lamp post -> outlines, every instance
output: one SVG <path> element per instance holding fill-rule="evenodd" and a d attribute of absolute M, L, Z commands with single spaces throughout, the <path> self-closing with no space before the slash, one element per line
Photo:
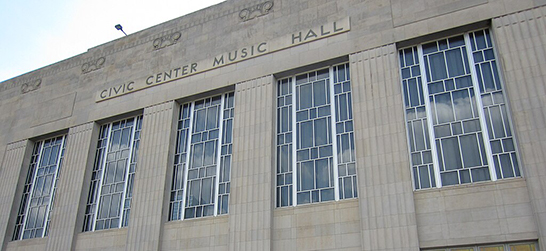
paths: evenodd
<path fill-rule="evenodd" d="M 128 35 L 123 31 L 123 27 L 119 24 L 118 24 L 114 26 L 116 27 L 115 28 L 118 30 L 122 31 L 123 33 L 123 35 L 124 33 L 126 37 Z"/>

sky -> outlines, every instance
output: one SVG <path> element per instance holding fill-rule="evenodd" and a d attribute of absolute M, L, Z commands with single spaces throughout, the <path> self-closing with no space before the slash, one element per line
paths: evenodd
<path fill-rule="evenodd" d="M 135 0 L 0 0 L 0 82 L 13 78 L 26 73 L 83 53 L 89 49 L 124 36 L 122 32 L 115 29 L 115 24 L 121 24 L 128 35 L 181 16 L 222 2 L 225 0 L 155 0 L 151 1 Z"/>

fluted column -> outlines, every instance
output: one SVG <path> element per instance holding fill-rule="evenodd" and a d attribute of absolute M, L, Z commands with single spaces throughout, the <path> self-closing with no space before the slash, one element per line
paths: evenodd
<path fill-rule="evenodd" d="M 353 99 L 359 186 L 359 197 L 361 214 L 362 246 L 363 250 L 369 250 L 378 251 L 382 250 L 397 251 L 419 250 L 415 210 L 406 137 L 404 125 L 404 118 L 396 48 L 394 44 L 385 46 L 350 55 L 351 79 L 353 90 Z"/>
<path fill-rule="evenodd" d="M 504 74 L 504 84 L 511 107 L 514 126 L 518 143 L 522 170 L 526 179 L 539 231 L 539 245 L 541 250 L 546 250 L 546 172 L 544 172 L 546 164 L 546 111 L 546 36 L 546 6 L 532 9 L 493 19 L 493 31 L 498 49 L 498 53 Z"/>
<path fill-rule="evenodd" d="M 0 205 L 0 237 L 2 241 L 1 243 L 0 250 L 4 250 L 7 244 L 11 239 L 15 221 L 21 198 L 22 191 L 18 191 L 18 184 L 24 184 L 25 175 L 24 171 L 28 171 L 29 160 L 25 161 L 26 151 L 30 152 L 33 144 L 27 140 L 21 140 L 7 145 L 2 165 L 0 169 L 0 201 L 5 202 Z"/>
<path fill-rule="evenodd" d="M 273 151 L 274 147 L 273 133 L 274 103 L 273 85 L 274 81 L 272 76 L 265 77 L 237 84 L 235 98 L 233 166 L 231 176 L 231 188 L 229 210 L 229 225 L 230 229 L 229 240 L 229 251 L 248 251 L 261 250 L 266 251 L 271 249 L 272 203 L 273 199 L 272 182 L 272 174 L 274 159 Z"/>
<path fill-rule="evenodd" d="M 126 250 L 160 250 L 160 239 L 162 232 L 162 226 L 166 219 L 164 210 L 169 210 L 166 204 L 169 200 L 168 196 L 170 191 L 170 181 L 168 172 L 172 172 L 172 152 L 175 147 L 171 147 L 175 139 L 175 125 L 174 121 L 176 108 L 176 102 L 172 101 L 149 107 L 144 109 L 141 142 L 138 152 L 137 165 L 135 176 L 133 196 L 131 207 L 131 212 L 129 220 L 127 245 Z"/>
<path fill-rule="evenodd" d="M 98 126 L 95 122 L 80 125 L 69 129 L 65 149 L 65 153 L 56 190 L 55 200 L 51 214 L 51 220 L 48 241 L 46 250 L 73 250 L 75 246 L 75 236 L 81 231 L 81 224 L 78 224 L 78 211 L 80 206 L 85 207 L 86 192 L 89 184 L 85 182 L 86 170 L 92 166 L 94 151 L 96 149 Z"/>

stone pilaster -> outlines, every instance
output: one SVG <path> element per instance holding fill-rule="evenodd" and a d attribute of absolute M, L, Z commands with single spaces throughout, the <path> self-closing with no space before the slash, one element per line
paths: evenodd
<path fill-rule="evenodd" d="M 273 199 L 273 193 L 272 188 L 274 156 L 273 108 L 274 102 L 273 84 L 274 80 L 272 75 L 242 83 L 236 85 L 235 101 L 233 157 L 233 162 L 231 176 L 231 188 L 229 210 L 229 250 L 234 251 L 271 250 L 272 203 Z"/>
<path fill-rule="evenodd" d="M 86 171 L 92 169 L 93 158 L 96 147 L 98 129 L 98 125 L 93 122 L 89 122 L 69 129 L 65 149 L 65 153 L 59 176 L 53 208 L 51 212 L 51 218 L 49 234 L 47 246 L 46 250 L 73 250 L 75 246 L 75 236 L 81 232 L 81 222 L 78 222 L 78 214 L 80 207 L 85 207 L 85 201 L 89 184 L 86 180 Z"/>
<path fill-rule="evenodd" d="M 415 210 L 407 145 L 404 124 L 404 119 L 401 90 L 398 69 L 397 52 L 395 44 L 392 44 L 350 55 L 351 79 L 353 91 L 353 105 L 355 122 L 356 152 L 358 166 L 359 196 L 361 216 L 362 244 L 362 250 L 371 250 L 378 251 L 383 250 L 396 251 L 419 250 Z"/>
<path fill-rule="evenodd" d="M 26 140 L 22 140 L 7 145 L 2 165 L 0 169 L 0 199 L 3 203 L 0 204 L 0 238 L 2 245 L 0 246 L 0 250 L 4 250 L 10 240 L 11 241 L 16 217 L 20 202 L 22 193 L 21 189 L 18 189 L 18 184 L 24 184 L 26 176 L 25 171 L 28 171 L 28 158 L 25 162 L 26 153 L 32 151 L 32 142 Z"/>
<path fill-rule="evenodd" d="M 543 61 L 546 57 L 546 7 L 540 7 L 493 19 L 493 34 L 496 39 L 497 50 L 504 75 L 504 82 L 512 113 L 512 119 L 518 143 L 521 162 L 520 166 L 527 181 L 530 197 L 534 208 L 535 220 L 539 230 L 539 245 L 541 250 L 546 250 L 546 209 L 546 168 L 546 112 L 546 65 Z"/>
<path fill-rule="evenodd" d="M 172 172 L 172 146 L 175 139 L 174 133 L 175 129 L 174 119 L 177 108 L 176 101 L 168 102 L 148 107 L 144 109 L 143 121 L 140 147 L 138 151 L 137 165 L 134 184 L 133 198 L 131 204 L 131 211 L 129 221 L 127 243 L 126 250 L 161 250 L 160 241 L 164 221 L 165 223 L 168 207 L 166 203 L 169 201 L 170 184 L 170 172 Z"/>

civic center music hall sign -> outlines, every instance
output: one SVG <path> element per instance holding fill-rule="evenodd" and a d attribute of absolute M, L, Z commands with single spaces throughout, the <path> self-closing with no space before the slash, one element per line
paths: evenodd
<path fill-rule="evenodd" d="M 221 54 L 213 58 L 206 59 L 198 62 L 192 62 L 156 73 L 115 86 L 104 89 L 99 91 L 96 96 L 96 102 L 100 102 L 109 99 L 130 93 L 143 89 L 170 82 L 193 75 L 227 65 L 235 63 L 294 46 L 346 32 L 350 30 L 350 19 L 347 17 L 344 19 L 290 34 L 270 41 L 266 41 Z"/>

